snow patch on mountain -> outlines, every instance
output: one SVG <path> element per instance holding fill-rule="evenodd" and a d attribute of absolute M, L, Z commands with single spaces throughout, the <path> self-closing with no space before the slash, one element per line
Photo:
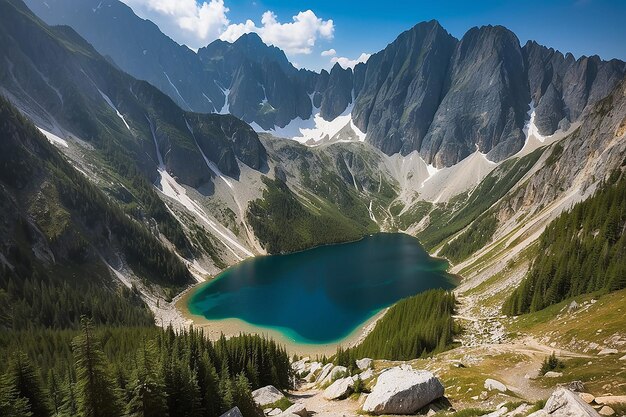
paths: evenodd
<path fill-rule="evenodd" d="M 205 210 L 188 195 L 187 190 L 172 177 L 167 171 L 162 158 L 152 123 L 149 121 L 152 135 L 157 155 L 159 165 L 157 169 L 159 174 L 159 190 L 165 195 L 171 198 L 179 203 L 203 222 L 214 232 L 216 236 L 224 245 L 238 260 L 242 260 L 246 257 L 253 256 L 253 253 L 239 243 L 229 230 L 222 227 L 216 222 L 210 219 Z"/>
<path fill-rule="evenodd" d="M 102 97 L 109 106 L 116 112 L 117 116 L 121 119 L 128 130 L 131 131 L 131 130 L 123 115 L 121 114 L 108 96 L 103 92 L 99 89 L 98 90 Z"/>
<path fill-rule="evenodd" d="M 39 127 L 38 128 L 40 131 L 51 143 L 63 146 L 64 147 L 68 148 L 69 146 L 67 141 L 54 134 L 43 129 Z"/>
<path fill-rule="evenodd" d="M 175 91 L 177 95 L 187 107 L 190 111 L 192 108 L 186 101 L 181 94 L 178 89 L 172 82 L 170 78 L 166 72 L 163 72 L 167 80 L 170 85 Z"/>
<path fill-rule="evenodd" d="M 319 109 L 314 107 L 311 117 L 307 119 L 298 118 L 294 119 L 284 127 L 275 127 L 268 130 L 264 129 L 254 122 L 251 125 L 255 131 L 260 132 L 269 133 L 277 137 L 292 139 L 307 145 L 314 146 L 331 140 L 336 137 L 339 132 L 348 127 L 353 131 L 358 141 L 365 141 L 366 134 L 356 127 L 352 120 L 351 113 L 354 105 L 350 103 L 341 115 L 330 121 L 324 119 L 321 115 Z"/>

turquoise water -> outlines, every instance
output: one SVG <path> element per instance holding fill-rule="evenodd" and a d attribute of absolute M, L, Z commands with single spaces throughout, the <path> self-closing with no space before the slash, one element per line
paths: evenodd
<path fill-rule="evenodd" d="M 453 277 L 446 272 L 448 264 L 443 260 L 430 257 L 416 239 L 404 234 L 377 234 L 352 243 L 324 246 L 292 254 L 251 258 L 226 270 L 215 279 L 200 289 L 190 298 L 188 307 L 193 314 L 201 315 L 210 320 L 238 318 L 256 326 L 277 330 L 295 342 L 305 344 L 320 344 L 338 342 L 382 309 L 405 297 L 433 288 L 451 289 L 454 285 Z"/>

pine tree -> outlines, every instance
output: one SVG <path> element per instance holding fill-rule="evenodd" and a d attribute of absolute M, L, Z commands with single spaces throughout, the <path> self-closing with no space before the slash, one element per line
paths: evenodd
<path fill-rule="evenodd" d="M 243 373 L 240 373 L 236 378 L 233 387 L 233 399 L 234 405 L 236 405 L 244 416 L 248 416 L 255 417 L 253 416 L 263 417 L 263 413 L 255 403 L 251 395 L 249 383 L 247 379 Z"/>
<path fill-rule="evenodd" d="M 109 372 L 103 351 L 94 333 L 93 325 L 89 319 L 82 317 L 81 322 L 81 334 L 72 341 L 72 347 L 74 352 L 77 382 L 78 412 L 83 417 L 116 417 L 122 415 L 122 408 L 116 390 L 114 381 Z"/>
<path fill-rule="evenodd" d="M 32 413 L 27 399 L 19 396 L 18 391 L 10 377 L 7 375 L 2 375 L 0 378 L 0 416 L 7 417 L 29 417 L 33 415 Z"/>
<path fill-rule="evenodd" d="M 164 380 L 157 372 L 156 348 L 153 342 L 144 342 L 144 343 L 138 354 L 138 366 L 133 379 L 131 390 L 131 398 L 128 407 L 128 412 L 130 416 L 143 417 L 166 417 L 168 414 Z"/>
<path fill-rule="evenodd" d="M 18 396 L 24 398 L 28 401 L 33 417 L 48 417 L 52 415 L 52 411 L 49 402 L 47 393 L 44 388 L 39 373 L 32 364 L 28 357 L 23 352 L 17 352 L 12 358 L 9 364 L 9 368 L 8 373 L 17 391 Z"/>

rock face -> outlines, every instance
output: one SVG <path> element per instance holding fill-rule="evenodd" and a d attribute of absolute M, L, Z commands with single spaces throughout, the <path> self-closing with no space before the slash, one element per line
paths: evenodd
<path fill-rule="evenodd" d="M 334 381 L 328 388 L 326 388 L 323 394 L 323 397 L 328 400 L 334 400 L 343 399 L 350 395 L 352 391 L 354 384 L 354 380 L 351 376 Z"/>
<path fill-rule="evenodd" d="M 496 161 L 514 153 L 522 148 L 525 138 L 522 131 L 526 114 L 529 97 L 524 71 L 523 57 L 517 36 L 500 25 L 470 29 L 456 47 L 451 59 L 446 87 L 447 91 L 435 115 L 420 152 L 427 161 L 437 166 L 450 166 L 477 150 L 488 155 L 489 159 Z"/>
<path fill-rule="evenodd" d="M 528 417 L 545 417 L 549 416 L 560 417 L 597 417 L 598 413 L 584 401 L 580 398 L 578 394 L 564 388 L 559 388 L 550 396 L 543 409 L 532 414 Z"/>
<path fill-rule="evenodd" d="M 365 66 L 363 85 L 359 92 L 353 111 L 354 123 L 363 131 L 368 133 L 368 140 L 384 152 L 390 155 L 399 152 L 406 155 L 415 149 L 419 150 L 440 104 L 440 99 L 445 88 L 447 68 L 457 41 L 435 21 L 421 23 L 403 33 L 382 51 L 371 56 Z"/>
<path fill-rule="evenodd" d="M 383 372 L 379 377 L 376 384 L 363 405 L 363 411 L 375 414 L 411 414 L 433 401 L 444 395 L 444 388 L 440 381 L 431 373 L 427 371 L 417 371 L 407 367 L 396 367 Z"/>
<path fill-rule="evenodd" d="M 254 400 L 258 405 L 262 407 L 276 402 L 286 397 L 272 385 L 269 385 L 252 391 L 252 396 Z"/>

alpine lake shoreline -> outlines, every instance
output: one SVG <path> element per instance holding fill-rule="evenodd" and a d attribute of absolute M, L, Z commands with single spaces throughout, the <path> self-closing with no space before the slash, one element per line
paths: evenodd
<path fill-rule="evenodd" d="M 432 288 L 444 288 L 452 291 L 459 283 L 461 279 L 458 275 L 450 273 L 450 263 L 447 259 L 430 255 L 422 246 L 418 239 L 410 235 L 403 233 L 381 232 L 364 236 L 358 240 L 338 243 L 326 244 L 291 253 L 271 255 L 257 255 L 230 266 L 226 268 L 216 275 L 189 288 L 175 302 L 175 307 L 186 321 L 190 322 L 193 327 L 201 329 L 209 340 L 218 340 L 222 335 L 227 338 L 233 337 L 242 334 L 254 334 L 273 339 L 284 346 L 290 355 L 309 356 L 331 356 L 336 353 L 338 347 L 346 348 L 355 346 L 362 342 L 375 327 L 377 323 L 393 305 L 404 298 L 419 294 Z M 228 273 L 244 264 L 268 258 L 281 259 L 295 255 L 299 255 L 326 248 L 344 247 L 360 243 L 380 236 L 391 237 L 396 236 L 401 239 L 409 239 L 425 253 L 427 262 L 438 263 L 445 263 L 443 274 L 447 280 L 448 286 L 425 288 L 399 298 L 376 310 L 345 335 L 334 340 L 322 342 L 303 341 L 293 336 L 293 329 L 288 329 L 278 326 L 255 324 L 240 318 L 208 318 L 201 313 L 192 311 L 193 299 L 209 287 L 213 286 L 217 280 L 228 278 Z M 417 259 L 414 263 L 419 265 L 421 260 Z"/>

